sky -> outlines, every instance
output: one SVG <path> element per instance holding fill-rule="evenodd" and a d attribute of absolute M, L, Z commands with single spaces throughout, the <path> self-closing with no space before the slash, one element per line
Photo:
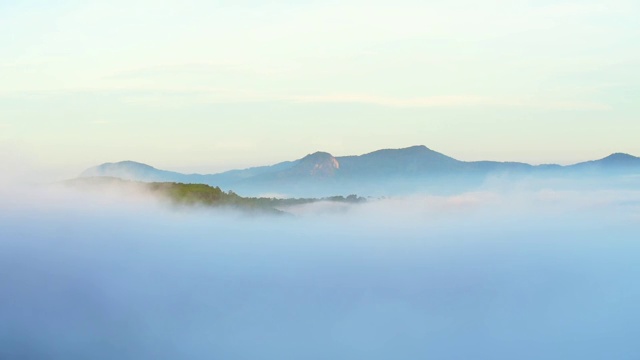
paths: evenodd
<path fill-rule="evenodd" d="M 628 0 L 584 1 L 468 1 L 354 0 L 332 1 L 189 1 L 126 0 L 93 1 L 63 0 L 57 1 L 1 0 L 0 7 L 0 151 L 48 169 L 53 176 L 70 177 L 91 166 L 106 162 L 134 159 L 160 168 L 189 172 L 213 172 L 296 159 L 319 150 L 339 156 L 421 144 L 461 160 L 485 160 L 569 163 L 600 158 L 617 151 L 640 155 L 640 46 L 640 2 Z"/>

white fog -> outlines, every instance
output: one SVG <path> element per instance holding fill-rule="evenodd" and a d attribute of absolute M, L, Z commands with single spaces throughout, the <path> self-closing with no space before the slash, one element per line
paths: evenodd
<path fill-rule="evenodd" d="M 236 211 L 170 207 L 147 197 L 106 190 L 100 194 L 75 191 L 54 186 L 18 187 L 3 192 L 0 212 L 0 357 L 10 359 L 317 359 L 636 359 L 640 316 L 636 309 L 640 299 L 638 241 L 640 226 L 640 192 L 627 190 L 510 190 L 498 193 L 495 186 L 455 196 L 419 195 L 378 200 L 352 205 L 321 203 L 295 207 L 292 216 L 246 216 Z"/>

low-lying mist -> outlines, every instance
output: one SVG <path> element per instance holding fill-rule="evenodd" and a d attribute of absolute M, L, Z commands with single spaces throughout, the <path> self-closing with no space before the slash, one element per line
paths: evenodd
<path fill-rule="evenodd" d="M 636 343 L 640 328 L 640 261 L 640 191 L 629 189 L 576 189 L 526 185 L 505 187 L 492 183 L 477 191 L 451 196 L 418 195 L 367 201 L 362 204 L 314 203 L 287 208 L 293 216 L 244 216 L 241 212 L 199 207 L 172 207 L 143 195 L 113 190 L 86 193 L 57 187 L 5 187 L 0 196 L 0 359 L 523 359 L 636 359 L 639 353 Z"/>

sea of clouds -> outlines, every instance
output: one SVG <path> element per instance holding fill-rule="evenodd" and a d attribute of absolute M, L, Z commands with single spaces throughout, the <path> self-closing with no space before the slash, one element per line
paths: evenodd
<path fill-rule="evenodd" d="M 637 359 L 640 354 L 637 338 L 640 333 L 640 187 L 597 189 L 544 186 L 503 186 L 492 183 L 476 191 L 450 196 L 417 195 L 375 200 L 362 204 L 317 203 L 285 209 L 295 216 L 246 216 L 239 212 L 192 208 L 175 209 L 140 194 L 123 195 L 121 191 L 79 192 L 57 186 L 19 185 L 14 179 L 4 181 L 0 195 L 0 359 L 546 359 Z"/>

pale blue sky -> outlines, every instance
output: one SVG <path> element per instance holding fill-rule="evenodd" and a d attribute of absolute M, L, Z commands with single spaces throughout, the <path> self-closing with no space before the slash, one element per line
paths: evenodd
<path fill-rule="evenodd" d="M 188 1 L 112 0 L 108 1 L 0 1 L 0 148 L 24 152 L 40 163 L 66 171 L 70 176 L 95 163 L 131 159 L 159 167 L 184 171 L 209 172 L 294 159 L 319 149 L 338 155 L 358 154 L 382 148 L 422 144 L 463 160 L 485 159 L 567 163 L 600 157 L 618 151 L 640 155 L 640 2 L 623 0 L 591 1 L 358 1 Z"/>

